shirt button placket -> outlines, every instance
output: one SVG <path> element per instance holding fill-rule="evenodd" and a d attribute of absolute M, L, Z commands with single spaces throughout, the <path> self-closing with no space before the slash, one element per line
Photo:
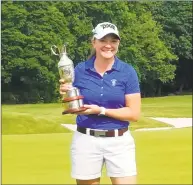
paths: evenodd
<path fill-rule="evenodd" d="M 103 85 L 103 79 L 101 79 L 101 94 L 100 94 L 102 98 L 103 96 L 103 87 L 104 83 Z"/>

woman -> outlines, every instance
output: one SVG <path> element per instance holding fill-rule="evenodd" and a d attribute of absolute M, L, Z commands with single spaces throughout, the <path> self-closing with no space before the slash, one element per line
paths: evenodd
<path fill-rule="evenodd" d="M 100 184 L 100 180 L 103 164 L 106 164 L 107 175 L 110 177 L 112 184 L 136 184 L 136 177 L 135 146 L 133 138 L 128 129 L 129 121 L 137 121 L 140 115 L 141 99 L 138 78 L 136 72 L 132 66 L 122 61 L 115 56 L 118 50 L 120 42 L 120 37 L 117 28 L 113 23 L 105 22 L 97 25 L 93 32 L 92 45 L 95 51 L 93 55 L 86 61 L 78 64 L 75 69 L 75 80 L 73 86 L 79 88 L 81 93 L 84 97 L 84 106 L 87 110 L 77 113 L 77 130 L 74 134 L 71 147 L 72 169 L 72 177 L 76 179 L 77 184 Z M 72 86 L 69 84 L 65 84 L 64 80 L 60 80 L 60 93 L 63 94 Z"/>

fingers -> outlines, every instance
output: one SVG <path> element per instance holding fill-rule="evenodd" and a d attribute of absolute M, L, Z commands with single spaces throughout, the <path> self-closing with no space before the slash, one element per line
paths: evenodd
<path fill-rule="evenodd" d="M 60 95 L 62 95 L 66 94 L 66 91 L 61 91 L 60 89 L 60 93 L 59 91 Z"/>
<path fill-rule="evenodd" d="M 80 115 L 87 115 L 91 114 L 92 110 L 91 109 L 87 109 L 87 110 L 73 113 L 73 114 Z"/>
<path fill-rule="evenodd" d="M 71 84 L 63 84 L 61 85 L 60 86 L 60 94 L 64 94 L 73 87 L 72 86 Z"/>
<path fill-rule="evenodd" d="M 64 79 L 61 79 L 59 80 L 60 84 L 60 88 L 59 91 L 60 89 L 60 94 L 65 94 L 66 92 L 67 91 L 71 89 L 72 88 L 72 84 L 68 83 L 65 83 Z"/>
<path fill-rule="evenodd" d="M 65 83 L 64 79 L 61 79 L 59 80 L 60 84 L 64 84 Z"/>
<path fill-rule="evenodd" d="M 84 104 L 84 107 L 88 109 L 85 111 L 85 113 L 90 114 L 99 114 L 101 110 L 101 108 L 97 105 L 92 105 Z"/>

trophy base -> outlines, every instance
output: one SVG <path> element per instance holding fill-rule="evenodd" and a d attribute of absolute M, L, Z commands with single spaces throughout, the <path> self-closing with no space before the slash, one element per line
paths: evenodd
<path fill-rule="evenodd" d="M 69 109 L 67 110 L 62 112 L 63 116 L 65 114 L 71 114 L 83 111 L 84 111 L 88 108 L 82 107 L 78 107 L 80 108 L 75 108 Z"/>

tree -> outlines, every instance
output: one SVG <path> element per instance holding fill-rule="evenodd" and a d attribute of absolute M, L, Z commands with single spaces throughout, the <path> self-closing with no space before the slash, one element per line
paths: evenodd
<path fill-rule="evenodd" d="M 192 2 L 188 1 L 177 1 L 173 2 L 165 2 L 157 3 L 156 6 L 152 6 L 150 9 L 152 12 L 154 19 L 159 22 L 162 26 L 164 31 L 161 35 L 161 39 L 167 44 L 168 48 L 170 48 L 173 53 L 178 56 L 178 61 L 176 64 L 177 69 L 175 73 L 176 74 L 175 81 L 173 88 L 174 91 L 178 90 L 180 94 L 185 86 L 187 90 L 188 89 L 192 89 L 193 79 L 192 71 L 191 70 L 193 66 L 192 57 Z"/>
<path fill-rule="evenodd" d="M 65 37 L 66 41 L 73 45 L 73 37 L 67 27 L 67 22 L 64 18 L 62 13 L 59 12 L 57 8 L 53 6 L 51 2 L 3 2 L 2 5 L 2 57 L 2 74 L 3 100 L 11 99 L 9 96 L 13 97 L 11 101 L 16 103 L 33 102 L 41 101 L 45 102 L 49 102 L 56 99 L 59 94 L 57 88 L 57 82 L 59 78 L 57 68 L 57 63 L 59 59 L 53 58 L 50 51 L 50 46 L 54 44 L 63 44 Z M 6 92 L 12 92 L 11 94 Z"/>
<path fill-rule="evenodd" d="M 137 71 L 139 75 L 141 83 L 143 94 L 151 95 L 155 95 L 156 91 L 160 92 L 162 91 L 155 86 L 158 84 L 165 83 L 174 79 L 175 66 L 171 63 L 178 58 L 169 50 L 164 42 L 160 38 L 162 31 L 162 27 L 155 21 L 153 19 L 151 12 L 147 10 L 148 4 L 144 3 L 134 2 L 100 2 L 94 3 L 95 2 L 87 4 L 87 11 L 89 16 L 93 15 L 93 25 L 105 20 L 104 19 L 105 16 L 106 21 L 112 22 L 116 24 L 120 30 L 121 38 L 121 45 L 120 50 L 118 56 L 122 59 L 133 65 Z"/>
<path fill-rule="evenodd" d="M 186 43 L 187 48 L 178 52 L 174 51 L 172 44 L 177 42 L 176 41 L 173 33 L 170 40 L 170 33 L 163 29 L 165 24 L 158 20 L 159 16 L 155 17 L 154 13 L 158 7 L 162 7 L 163 3 L 159 2 L 154 3 L 148 2 L 148 3 L 116 1 L 106 2 L 33 2 L 18 2 L 3 2 L 2 5 L 2 102 L 23 103 L 49 102 L 56 101 L 59 96 L 58 87 L 58 82 L 59 76 L 57 66 L 59 59 L 51 54 L 50 47 L 54 45 L 62 46 L 66 42 L 68 56 L 72 59 L 75 65 L 81 61 L 86 60 L 91 49 L 91 42 L 92 35 L 91 30 L 100 22 L 108 21 L 116 24 L 120 30 L 121 40 L 120 50 L 118 53 L 118 57 L 134 66 L 138 73 L 141 84 L 142 94 L 145 96 L 153 96 L 157 93 L 161 94 L 161 90 L 162 84 L 170 82 L 176 77 L 174 73 L 176 65 L 175 62 L 177 55 L 183 55 L 189 46 L 188 40 L 184 37 L 180 37 L 180 43 Z"/>

